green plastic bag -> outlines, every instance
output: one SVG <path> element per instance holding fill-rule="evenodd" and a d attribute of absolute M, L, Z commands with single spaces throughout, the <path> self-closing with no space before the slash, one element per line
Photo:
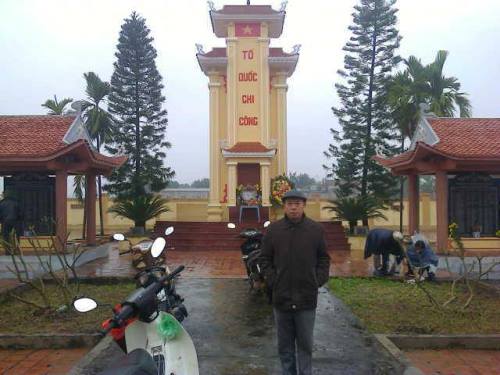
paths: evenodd
<path fill-rule="evenodd" d="M 157 328 L 159 336 L 166 341 L 170 341 L 176 338 L 180 334 L 182 329 L 179 322 L 170 314 L 162 312 L 160 318 L 158 322 Z"/>

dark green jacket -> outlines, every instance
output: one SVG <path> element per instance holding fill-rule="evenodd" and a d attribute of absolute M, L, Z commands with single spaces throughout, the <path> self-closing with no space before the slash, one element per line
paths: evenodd
<path fill-rule="evenodd" d="M 300 223 L 294 223 L 286 217 L 268 226 L 267 232 L 263 239 L 263 244 L 260 261 L 268 284 L 272 289 L 272 302 L 275 307 L 281 310 L 315 309 L 317 305 L 318 288 L 328 281 L 329 275 L 330 258 L 327 252 L 324 231 L 322 225 L 304 216 Z"/>

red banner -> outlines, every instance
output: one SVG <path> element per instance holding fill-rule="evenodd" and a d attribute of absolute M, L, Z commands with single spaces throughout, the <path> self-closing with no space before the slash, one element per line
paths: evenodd
<path fill-rule="evenodd" d="M 236 37 L 259 37 L 260 35 L 260 23 L 236 23 L 235 26 L 235 33 Z"/>

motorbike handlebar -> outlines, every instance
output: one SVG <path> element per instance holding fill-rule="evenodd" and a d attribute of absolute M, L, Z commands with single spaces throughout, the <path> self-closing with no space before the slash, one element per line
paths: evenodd
<path fill-rule="evenodd" d="M 121 309 L 119 313 L 112 318 L 109 324 L 102 332 L 103 336 L 107 334 L 114 328 L 121 327 L 126 320 L 136 316 L 138 310 L 140 310 L 141 303 L 136 299 L 126 302 L 121 305 Z M 146 288 L 145 294 L 141 294 L 139 298 L 143 301 L 150 299 L 144 296 L 149 295 L 152 293 L 156 294 L 162 288 L 164 283 L 169 281 L 176 277 L 180 273 L 186 268 L 182 264 L 169 274 L 164 276 L 154 283 Z"/>

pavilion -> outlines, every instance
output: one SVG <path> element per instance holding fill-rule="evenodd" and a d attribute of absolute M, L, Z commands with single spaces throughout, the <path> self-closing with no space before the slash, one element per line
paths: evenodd
<path fill-rule="evenodd" d="M 86 175 L 86 236 L 87 244 L 92 245 L 96 244 L 96 175 L 108 175 L 116 168 L 122 165 L 126 160 L 126 156 L 111 157 L 98 153 L 93 147 L 88 133 L 80 115 L 65 116 L 55 115 L 34 115 L 30 116 L 0 116 L 0 175 L 4 177 L 4 191 L 14 191 L 19 201 L 24 226 L 33 226 L 38 234 L 55 235 L 61 239 L 65 239 L 67 234 L 67 175 Z"/>
<path fill-rule="evenodd" d="M 437 251 L 445 251 L 448 247 L 448 225 L 452 222 L 458 223 L 460 235 L 467 237 L 479 229 L 482 236 L 493 237 L 498 229 L 500 218 L 500 118 L 441 118 L 430 116 L 421 119 L 414 134 L 408 151 L 390 158 L 379 156 L 373 158 L 396 175 L 404 175 L 408 177 L 409 187 L 409 230 L 410 234 L 419 229 L 419 198 L 418 179 L 419 175 L 435 175 L 436 189 Z"/>

